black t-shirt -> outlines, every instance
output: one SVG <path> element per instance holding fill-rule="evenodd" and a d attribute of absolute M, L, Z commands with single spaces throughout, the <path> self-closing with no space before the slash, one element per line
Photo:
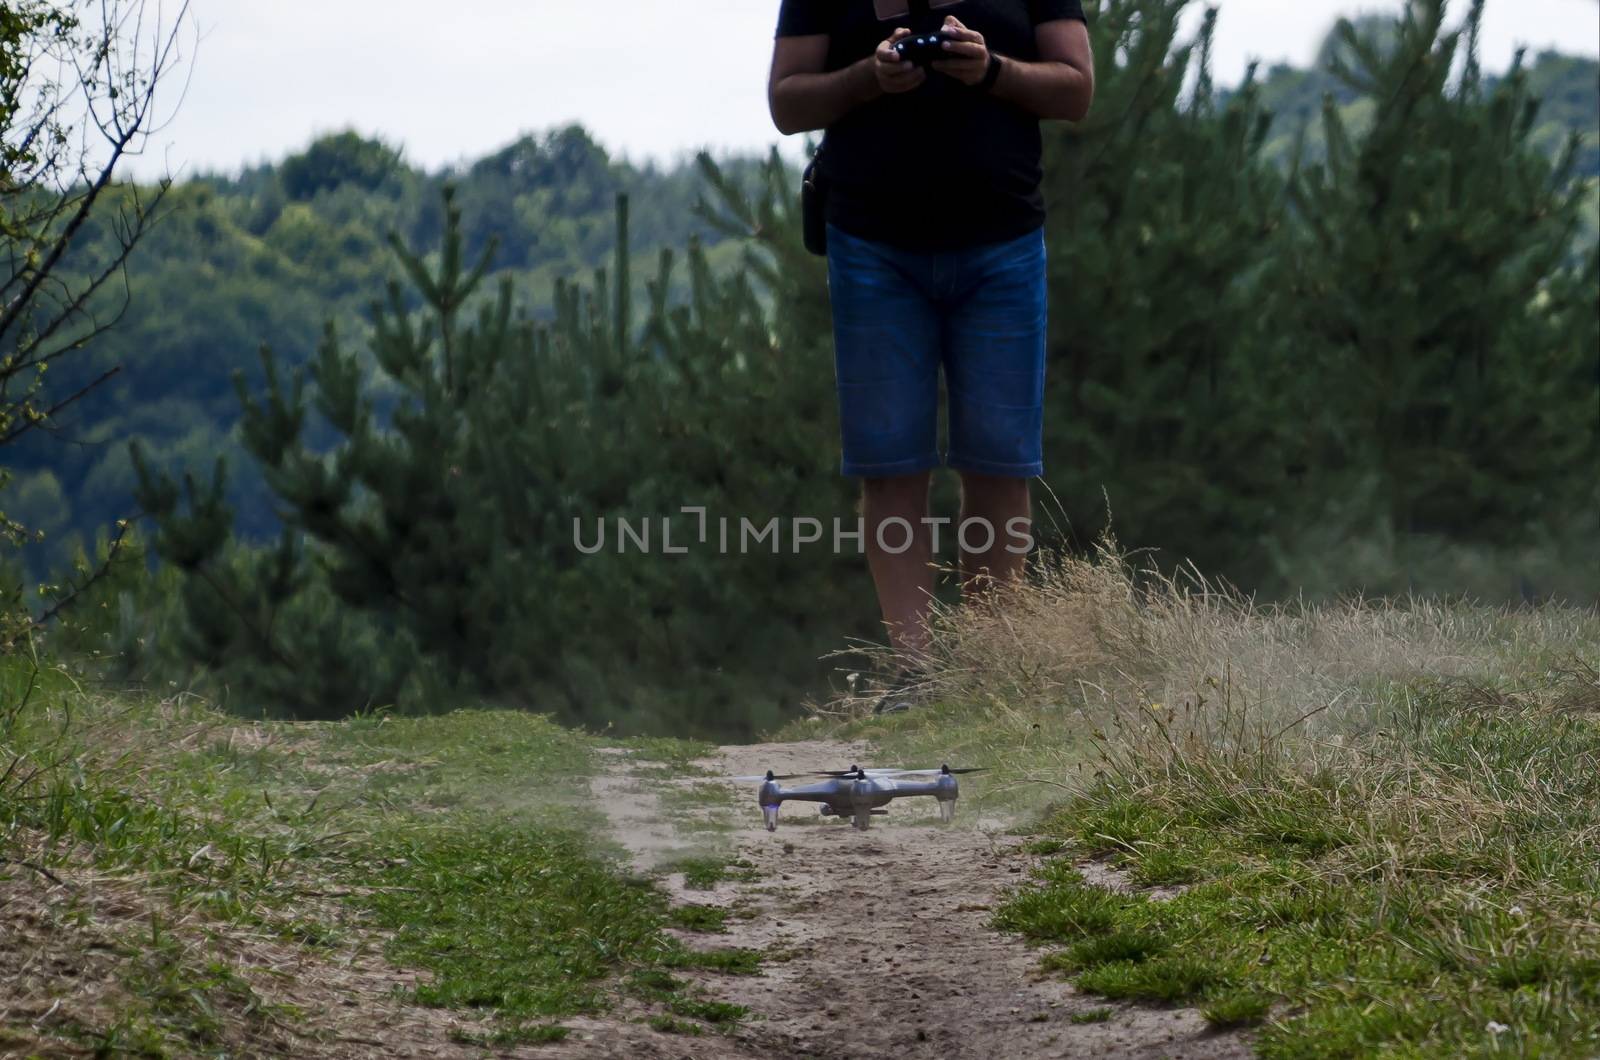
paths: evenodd
<path fill-rule="evenodd" d="M 906 94 L 884 95 L 847 113 L 826 131 L 819 166 L 831 184 L 827 219 L 852 235 L 915 250 L 950 250 L 1017 238 L 1043 225 L 1045 207 L 1040 193 L 1042 145 L 1036 116 L 930 69 L 926 83 Z M 1037 61 L 1035 25 L 1056 19 L 1084 19 L 1080 0 L 965 0 L 931 10 L 915 21 L 911 14 L 879 21 L 873 0 L 782 0 L 777 36 L 829 35 L 827 70 L 838 70 L 874 53 L 878 45 L 902 25 L 923 33 L 937 28 L 949 14 L 983 35 L 991 52 L 1022 61 Z"/>

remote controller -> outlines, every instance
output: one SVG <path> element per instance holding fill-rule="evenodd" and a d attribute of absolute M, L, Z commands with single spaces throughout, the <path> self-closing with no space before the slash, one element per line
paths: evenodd
<path fill-rule="evenodd" d="M 933 33 L 913 35 L 902 39 L 894 44 L 895 51 L 902 59 L 910 61 L 919 66 L 925 67 L 937 60 L 950 57 L 943 50 L 942 45 L 951 38 L 942 31 Z"/>

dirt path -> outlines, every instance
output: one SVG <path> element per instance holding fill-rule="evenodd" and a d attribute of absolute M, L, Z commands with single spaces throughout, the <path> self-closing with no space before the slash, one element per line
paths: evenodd
<path fill-rule="evenodd" d="M 728 1035 L 672 1036 L 610 1021 L 579 1021 L 563 1055 L 720 1058 L 948 1057 L 1232 1058 L 1250 1056 L 1248 1044 L 1237 1036 L 1211 1034 L 1193 1010 L 1107 1005 L 1037 971 L 1038 955 L 1022 942 L 985 926 L 1001 893 L 1021 880 L 1029 862 L 1003 820 L 958 818 L 953 826 L 940 826 L 932 799 L 896 803 L 863 834 L 802 804 L 787 808 L 776 834 L 764 831 L 751 784 L 735 788 L 738 804 L 701 810 L 672 790 L 710 783 L 706 776 L 668 780 L 618 755 L 593 787 L 639 869 L 658 869 L 677 847 L 693 846 L 702 826 L 754 867 L 753 879 L 723 882 L 713 890 L 688 890 L 677 873 L 664 878 L 677 901 L 729 906 L 726 934 L 692 936 L 695 946 L 743 946 L 770 954 L 758 976 L 691 975 L 709 996 L 749 1007 L 753 1016 Z M 861 745 L 811 742 L 727 747 L 696 765 L 722 776 L 873 764 L 869 749 Z M 1113 1015 L 1103 1022 L 1073 1023 L 1070 1017 L 1110 1007 Z"/>

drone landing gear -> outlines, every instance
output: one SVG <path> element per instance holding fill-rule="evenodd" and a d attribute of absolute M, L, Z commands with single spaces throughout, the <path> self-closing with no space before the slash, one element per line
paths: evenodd
<path fill-rule="evenodd" d="M 939 801 L 939 808 L 941 821 L 945 823 L 949 823 L 953 821 L 955 816 L 956 803 L 954 799 Z"/>

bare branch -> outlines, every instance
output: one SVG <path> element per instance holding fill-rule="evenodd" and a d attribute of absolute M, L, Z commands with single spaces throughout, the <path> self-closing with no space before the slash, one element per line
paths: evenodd
<path fill-rule="evenodd" d="M 126 545 L 126 538 L 132 525 L 131 520 L 124 519 L 118 521 L 115 535 L 108 544 L 105 558 L 89 576 L 55 601 L 48 609 L 32 620 L 30 629 L 37 630 L 48 624 L 93 586 L 109 574 Z"/>
<path fill-rule="evenodd" d="M 64 397 L 47 401 L 42 368 L 82 351 L 123 317 L 131 295 L 126 268 L 133 249 L 164 215 L 161 207 L 172 181 L 165 178 L 152 198 L 116 177 L 123 158 L 142 152 L 152 133 L 172 118 L 157 113 L 165 82 L 185 60 L 190 0 L 175 3 L 176 15 L 160 0 L 19 0 L 24 29 L 7 43 L 4 106 L 0 108 L 0 246 L 6 270 L 0 276 L 0 447 L 36 429 L 53 433 L 51 419 L 115 374 L 115 367 Z M 116 189 L 124 193 L 104 223 L 111 243 L 102 260 L 85 268 L 75 250 Z M 116 278 L 121 278 L 121 300 L 103 307 L 99 304 Z"/>
<path fill-rule="evenodd" d="M 121 371 L 121 366 L 116 366 L 107 370 L 94 380 L 47 410 L 43 411 L 38 419 L 31 418 L 4 436 L 0 436 L 0 446 L 8 444 L 51 418 L 90 392 L 106 382 Z"/>
<path fill-rule="evenodd" d="M 83 287 L 75 291 L 62 282 L 66 297 L 58 303 L 52 319 L 45 329 L 19 347 L 13 364 L 0 369 L 0 379 L 46 364 L 71 351 L 82 347 L 92 338 L 105 331 L 109 325 L 97 325 L 91 317 L 91 332 L 47 354 L 36 354 L 66 324 L 83 316 L 92 297 L 113 277 L 123 277 L 125 295 L 127 290 L 125 265 L 142 237 L 166 215 L 155 212 L 171 186 L 164 182 L 147 208 L 139 203 L 135 192 L 135 215 L 131 221 L 120 208 L 118 218 L 125 227 L 118 234 L 119 251 L 106 267 Z M 119 320 L 128 307 L 126 297 L 112 320 Z"/>

